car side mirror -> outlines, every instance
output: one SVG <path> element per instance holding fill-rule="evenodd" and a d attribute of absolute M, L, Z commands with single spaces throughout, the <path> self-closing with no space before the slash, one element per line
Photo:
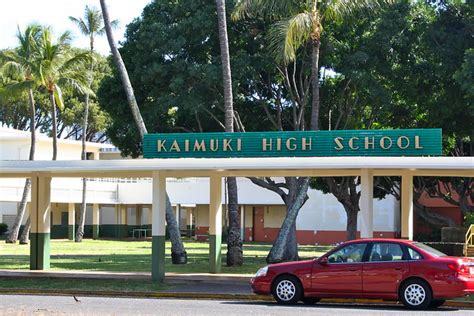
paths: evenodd
<path fill-rule="evenodd" d="M 319 264 L 322 265 L 327 265 L 328 263 L 328 259 L 327 257 L 323 257 L 319 260 Z"/>

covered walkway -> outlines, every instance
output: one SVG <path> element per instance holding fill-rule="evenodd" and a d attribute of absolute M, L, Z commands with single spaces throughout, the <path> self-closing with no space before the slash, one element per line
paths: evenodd
<path fill-rule="evenodd" d="M 289 158 L 198 158 L 92 161 L 0 161 L 0 178 L 32 178 L 31 215 L 32 222 L 30 252 L 30 270 L 41 270 L 49 268 L 50 252 L 49 248 L 51 207 L 50 202 L 50 186 L 52 177 L 105 178 L 128 178 L 151 177 L 153 182 L 152 217 L 152 280 L 163 281 L 165 274 L 165 234 L 166 178 L 210 177 L 210 203 L 209 218 L 210 222 L 209 239 L 210 246 L 209 263 L 209 273 L 220 273 L 221 260 L 222 210 L 221 185 L 223 177 L 272 177 L 295 176 L 323 177 L 328 176 L 361 176 L 361 238 L 373 237 L 373 176 L 398 176 L 402 177 L 401 190 L 401 213 L 400 217 L 402 238 L 413 239 L 413 176 L 443 176 L 474 177 L 474 157 L 468 157 L 307 157 Z"/>

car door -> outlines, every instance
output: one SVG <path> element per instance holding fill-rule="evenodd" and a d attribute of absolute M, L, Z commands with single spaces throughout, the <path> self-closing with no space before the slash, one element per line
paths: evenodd
<path fill-rule="evenodd" d="M 317 262 L 313 265 L 312 276 L 312 292 L 339 294 L 352 293 L 357 293 L 362 292 L 362 275 L 363 259 L 367 243 L 353 243 L 343 247 L 329 255 L 327 258 L 327 263 L 321 264 Z"/>
<path fill-rule="evenodd" d="M 371 245 L 371 247 L 369 256 L 363 268 L 362 277 L 363 289 L 366 294 L 396 294 L 400 283 L 409 273 L 409 263 L 401 245 L 397 243 L 381 242 L 376 242 Z"/>

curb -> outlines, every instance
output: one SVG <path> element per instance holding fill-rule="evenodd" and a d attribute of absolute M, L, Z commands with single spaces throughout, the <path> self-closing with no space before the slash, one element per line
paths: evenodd
<path fill-rule="evenodd" d="M 158 299 L 172 298 L 177 299 L 197 299 L 220 300 L 235 300 L 246 301 L 275 302 L 271 296 L 251 294 L 217 294 L 205 293 L 183 292 L 136 292 L 118 291 L 94 291 L 72 290 L 60 290 L 62 291 L 44 289 L 40 290 L 34 289 L 0 289 L 0 294 L 5 295 L 42 295 L 65 296 L 101 297 L 147 298 Z M 387 301 L 379 299 L 355 299 L 333 298 L 323 298 L 320 302 L 324 304 L 343 304 L 366 305 L 402 305 L 398 302 L 394 301 Z M 442 306 L 449 307 L 474 309 L 474 302 L 460 301 L 448 301 Z"/>

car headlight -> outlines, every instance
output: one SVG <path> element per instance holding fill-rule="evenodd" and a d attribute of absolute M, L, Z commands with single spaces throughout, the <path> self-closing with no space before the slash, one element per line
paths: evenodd
<path fill-rule="evenodd" d="M 264 267 L 259 269 L 256 274 L 255 277 L 257 277 L 266 276 L 266 275 L 268 271 L 268 266 L 266 266 Z"/>

